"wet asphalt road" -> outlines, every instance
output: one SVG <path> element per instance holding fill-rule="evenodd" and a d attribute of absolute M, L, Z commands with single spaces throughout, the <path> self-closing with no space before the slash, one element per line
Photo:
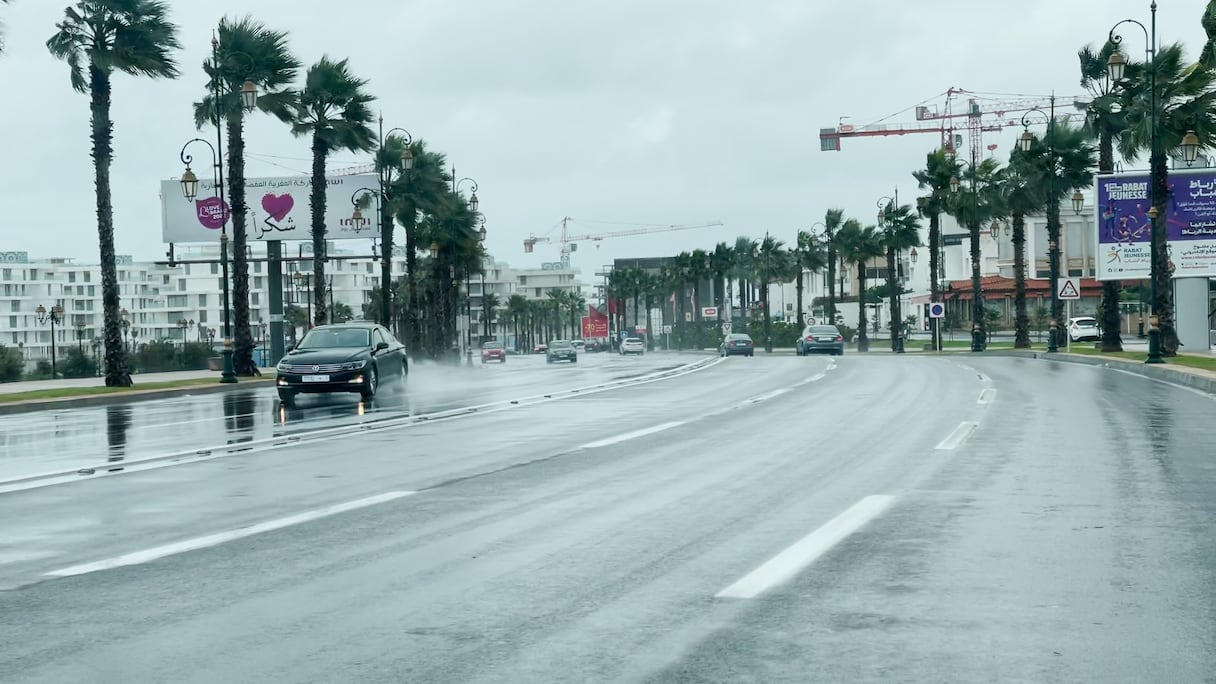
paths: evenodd
<path fill-rule="evenodd" d="M 643 374 L 657 369 L 677 366 L 699 357 L 664 353 L 624 358 L 609 354 L 583 354 L 578 364 L 557 363 L 547 367 L 543 356 L 511 357 L 508 362 L 453 368 L 418 362 L 405 385 L 387 383 L 373 400 L 363 402 L 357 394 L 309 395 L 300 397 L 291 408 L 281 408 L 274 388 L 268 385 L 225 393 L 170 397 L 160 400 L 0 416 L 0 482 L 42 473 L 115 464 L 170 452 L 198 450 L 230 443 L 303 433 L 315 430 L 422 414 L 476 404 L 517 398 L 531 393 L 580 386 Z"/>
<path fill-rule="evenodd" d="M 1210 437 L 1216 402 L 1190 391 L 1106 369 L 1025 359 L 875 355 L 863 358 L 735 358 L 683 377 L 508 410 L 0 496 L 0 680 L 20 682 L 221 682 L 862 681 L 1211 682 L 1216 669 L 1216 465 Z"/>

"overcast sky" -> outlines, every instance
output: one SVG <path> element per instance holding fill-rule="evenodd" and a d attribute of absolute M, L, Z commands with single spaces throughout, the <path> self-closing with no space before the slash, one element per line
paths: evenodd
<path fill-rule="evenodd" d="M 350 58 L 353 72 L 368 79 L 388 126 L 402 126 L 449 156 L 460 175 L 477 179 L 492 255 L 521 267 L 558 259 L 556 243 L 524 255 L 521 241 L 531 233 L 555 235 L 562 216 L 574 217 L 573 233 L 627 230 L 630 224 L 683 224 L 722 221 L 721 227 L 583 243 L 573 261 L 588 274 L 613 258 L 668 254 L 769 231 L 788 241 L 835 205 L 864 220 L 874 216 L 876 200 L 898 188 L 901 201 L 913 199 L 916 189 L 910 173 L 938 143 L 934 134 L 844 140 L 841 152 L 819 152 L 818 128 L 844 123 L 860 125 L 894 114 L 891 123 L 914 121 L 911 106 L 926 100 L 939 105 L 950 86 L 986 93 L 1079 95 L 1076 52 L 1086 42 L 1101 43 L 1112 23 L 1129 16 L 1149 22 L 1148 0 L 895 1 L 747 0 L 480 1 L 460 0 L 263 0 L 257 3 L 215 0 L 206 3 L 173 1 L 171 18 L 181 27 L 180 79 L 155 82 L 118 75 L 114 81 L 115 161 L 112 176 L 118 251 L 144 260 L 162 257 L 158 181 L 180 174 L 179 149 L 195 132 L 190 108 L 205 86 L 201 66 L 218 18 L 255 9 L 255 18 L 290 33 L 291 48 L 307 66 L 323 55 Z M 17 0 L 0 8 L 8 50 L 0 59 L 0 220 L 4 221 L 0 249 L 97 261 L 87 98 L 70 90 L 67 69 L 44 48 L 65 3 L 61 0 Z M 247 128 L 248 176 L 305 174 L 309 143 L 261 115 Z M 1193 59 L 1205 40 L 1199 22 L 1206 0 L 1162 0 L 1158 25 L 1161 42 L 1183 41 Z M 984 137 L 1005 160 L 1019 130 L 1011 128 Z M 1129 52 L 1142 56 L 1143 37 L 1128 33 Z M 330 168 L 367 161 L 339 153 Z"/>

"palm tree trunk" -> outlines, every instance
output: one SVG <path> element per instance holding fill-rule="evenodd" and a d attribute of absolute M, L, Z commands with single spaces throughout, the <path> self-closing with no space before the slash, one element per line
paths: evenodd
<path fill-rule="evenodd" d="M 1115 280 L 1108 280 L 1103 282 L 1100 319 L 1102 332 L 1101 351 L 1107 352 L 1122 351 L 1120 303 L 1120 295 L 1122 288 L 1122 282 Z M 1114 172 L 1113 149 L 1113 134 L 1104 128 L 1099 135 L 1099 173 L 1110 173 Z"/>
<path fill-rule="evenodd" d="M 702 349 L 704 346 L 702 340 L 702 335 L 703 319 L 701 309 L 700 286 L 700 278 L 693 278 L 693 294 L 695 326 L 694 340 L 695 349 Z"/>
<path fill-rule="evenodd" d="M 1154 279 L 1155 299 L 1152 303 L 1152 314 L 1158 318 L 1158 328 L 1160 332 L 1160 342 L 1162 354 L 1168 357 L 1176 356 L 1180 343 L 1174 323 L 1174 314 L 1171 269 L 1166 237 L 1166 200 L 1169 194 L 1167 160 L 1165 153 L 1157 150 L 1151 156 L 1151 182 L 1154 190 L 1155 204 L 1159 215 L 1155 223 L 1155 230 L 1151 231 L 1151 244 L 1156 249 L 1155 262 L 1156 278 Z"/>
<path fill-rule="evenodd" d="M 249 302 L 250 298 L 246 216 L 247 211 L 244 167 L 243 116 L 238 112 L 232 112 L 227 115 L 226 126 L 229 149 L 228 168 L 229 196 L 233 223 L 232 246 L 233 269 L 232 274 L 232 299 L 233 368 L 237 375 L 246 377 L 256 375 L 258 371 L 252 356 L 254 344 L 250 323 Z"/>
<path fill-rule="evenodd" d="M 890 328 L 890 342 L 892 351 L 896 351 L 901 330 L 901 315 L 899 303 L 899 291 L 897 273 L 896 253 L 893 246 L 888 246 L 886 252 L 888 293 L 890 300 L 891 323 Z"/>
<path fill-rule="evenodd" d="M 796 296 L 797 318 L 796 318 L 798 330 L 800 333 L 805 324 L 805 319 L 803 311 L 803 274 L 800 267 L 797 277 L 796 284 Z"/>
<path fill-rule="evenodd" d="M 835 247 L 829 242 L 827 258 L 827 272 L 828 300 L 825 308 L 825 312 L 827 319 L 826 324 L 835 325 L 836 321 L 836 263 L 837 257 Z"/>
<path fill-rule="evenodd" d="M 313 251 L 314 313 L 314 325 L 325 325 L 327 318 L 326 303 L 325 258 L 326 254 L 325 243 L 326 178 L 325 178 L 327 150 L 326 146 L 319 137 L 314 135 L 312 146 L 312 170 L 310 200 L 311 222 L 311 234 Z"/>
<path fill-rule="evenodd" d="M 411 353 L 420 348 L 422 338 L 418 329 L 421 324 L 419 301 L 419 279 L 417 273 L 417 231 L 416 220 L 410 212 L 404 212 L 402 224 L 402 229 L 404 233 L 406 270 L 405 279 L 407 310 L 406 320 L 407 324 L 406 336 L 408 349 Z"/>
<path fill-rule="evenodd" d="M 858 263 L 858 275 L 859 293 L 858 297 L 859 309 L 857 343 L 857 350 L 860 352 L 868 352 L 869 346 L 869 341 L 867 332 L 868 322 L 865 309 L 866 305 L 866 276 L 864 263 Z"/>
<path fill-rule="evenodd" d="M 1014 251 L 1014 266 L 1015 288 L 1014 298 L 1015 316 L 1015 334 L 1014 347 L 1019 349 L 1030 348 L 1031 344 L 1029 334 L 1029 320 L 1026 305 L 1026 278 L 1025 227 L 1024 214 L 1020 212 L 1013 212 L 1011 219 L 1012 227 L 1012 243 Z"/>
<path fill-rule="evenodd" d="M 1049 196 L 1047 204 L 1047 215 L 1048 251 L 1050 275 L 1049 279 L 1050 285 L 1054 290 L 1059 278 L 1064 276 L 1061 272 L 1060 234 L 1061 230 L 1059 212 L 1059 203 L 1057 198 Z M 1054 331 L 1056 341 L 1059 346 L 1064 344 L 1063 336 L 1066 332 L 1066 323 L 1063 319 L 1064 302 L 1057 297 L 1053 296 L 1051 302 L 1050 310 L 1051 320 L 1050 329 Z"/>
<path fill-rule="evenodd" d="M 971 333 L 973 344 L 986 345 L 988 339 L 987 335 L 986 310 L 982 292 L 981 273 L 981 253 L 978 218 L 972 217 L 970 221 L 969 232 L 972 285 L 972 324 Z"/>
<path fill-rule="evenodd" d="M 762 307 L 765 341 L 764 339 L 766 353 L 772 353 L 771 316 L 769 305 L 769 287 L 767 274 L 760 289 L 759 298 Z"/>
<path fill-rule="evenodd" d="M 940 215 L 935 212 L 929 216 L 929 233 L 928 238 L 930 281 L 930 302 L 941 302 L 942 293 L 940 287 L 939 275 L 941 270 L 940 257 L 940 244 L 941 238 Z M 933 350 L 940 349 L 940 324 L 931 325 Z"/>
<path fill-rule="evenodd" d="M 110 116 L 111 100 L 111 86 L 108 73 L 91 65 L 89 69 L 90 83 L 91 137 L 95 176 L 95 193 L 103 303 L 103 323 L 106 357 L 105 386 L 110 387 L 130 387 L 133 383 L 128 369 L 119 320 L 119 290 L 117 278 L 110 176 L 113 126 Z"/>

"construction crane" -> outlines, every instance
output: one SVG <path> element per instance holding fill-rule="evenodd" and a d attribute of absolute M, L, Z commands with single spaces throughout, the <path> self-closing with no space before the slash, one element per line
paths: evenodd
<path fill-rule="evenodd" d="M 569 225 L 574 219 L 564 216 L 560 223 L 562 231 L 558 237 L 529 235 L 524 241 L 524 253 L 532 253 L 536 244 L 557 242 L 561 243 L 560 260 L 563 269 L 570 268 L 570 253 L 577 250 L 578 241 L 591 241 L 596 242 L 610 238 L 625 237 L 656 233 L 688 230 L 725 225 L 720 221 L 697 224 L 661 225 L 639 224 L 625 224 L 640 226 L 630 229 L 594 234 L 571 236 L 569 232 Z"/>
<path fill-rule="evenodd" d="M 940 137 L 940 145 L 948 154 L 955 154 L 962 143 L 962 136 L 955 131 L 964 124 L 958 120 L 964 119 L 973 158 L 980 159 L 983 133 L 1021 125 L 1020 116 L 1009 116 L 1015 112 L 1025 112 L 1036 108 L 1047 110 L 1051 105 L 1053 96 L 1038 96 L 980 93 L 958 88 L 951 88 L 943 93 L 913 106 L 916 121 L 904 123 L 887 122 L 907 109 L 869 124 L 856 126 L 840 123 L 835 128 L 820 128 L 821 151 L 840 151 L 842 138 L 903 135 L 919 133 L 937 133 Z M 1080 98 L 1071 96 L 1055 96 L 1057 120 L 1079 121 L 1084 118 L 1084 108 L 1088 103 Z M 944 102 L 940 108 L 930 102 L 944 97 Z M 964 98 L 966 103 L 956 107 L 956 101 Z M 990 151 L 996 147 L 989 145 Z"/>

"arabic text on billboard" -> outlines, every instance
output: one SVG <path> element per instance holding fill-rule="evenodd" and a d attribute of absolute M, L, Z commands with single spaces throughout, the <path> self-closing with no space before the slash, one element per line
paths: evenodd
<path fill-rule="evenodd" d="M 310 178 L 298 177 L 252 178 L 246 180 L 247 212 L 247 239 L 254 241 L 291 240 L 311 240 Z M 181 243 L 201 243 L 218 242 L 222 226 L 226 223 L 231 226 L 228 203 L 220 201 L 213 181 L 200 179 L 197 198 L 192 203 L 183 197 L 179 180 L 161 181 L 162 235 L 164 242 Z M 352 196 L 360 190 L 377 188 L 378 179 L 373 174 L 327 177 L 326 203 L 327 240 L 367 238 L 377 234 L 374 209 L 361 211 L 364 217 L 357 225 L 351 218 L 353 211 Z"/>
<path fill-rule="evenodd" d="M 1141 173 L 1099 177 L 1097 181 L 1097 231 L 1099 267 L 1097 277 L 1102 280 L 1147 279 L 1151 274 L 1149 205 L 1149 174 Z M 1176 170 L 1170 172 L 1164 226 L 1174 277 L 1216 277 L 1216 169 Z"/>

